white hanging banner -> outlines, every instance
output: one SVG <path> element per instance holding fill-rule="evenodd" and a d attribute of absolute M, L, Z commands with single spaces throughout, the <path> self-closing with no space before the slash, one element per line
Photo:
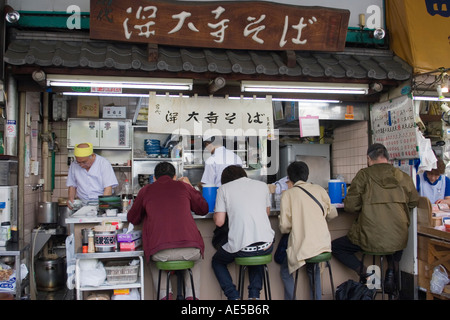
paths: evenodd
<path fill-rule="evenodd" d="M 271 95 L 264 99 L 233 99 L 214 97 L 200 97 L 196 96 L 188 98 L 179 97 L 157 96 L 151 91 L 149 99 L 148 132 L 189 135 L 200 135 L 243 136 L 263 136 L 272 135 L 274 131 L 273 121 L 272 102 Z"/>

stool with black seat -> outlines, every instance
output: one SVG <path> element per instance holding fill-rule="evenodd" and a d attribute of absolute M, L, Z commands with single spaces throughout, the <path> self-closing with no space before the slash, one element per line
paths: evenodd
<path fill-rule="evenodd" d="M 236 257 L 235 262 L 239 267 L 239 275 L 238 290 L 240 294 L 240 298 L 243 299 L 244 285 L 245 271 L 248 266 L 263 266 L 264 268 L 263 284 L 265 297 L 266 301 L 267 299 L 271 300 L 271 294 L 269 277 L 269 273 L 267 265 L 272 261 L 272 254 L 268 254 L 266 255 L 246 257 Z"/>
<path fill-rule="evenodd" d="M 185 297 L 186 291 L 184 281 L 184 272 L 187 271 L 189 272 L 192 290 L 193 295 L 193 299 L 196 300 L 194 284 L 193 275 L 191 270 L 194 266 L 195 261 L 177 260 L 173 261 L 155 261 L 156 266 L 159 270 L 158 282 L 157 293 L 157 300 L 159 300 L 160 287 L 162 271 L 167 271 L 166 291 L 166 297 L 169 298 L 169 288 L 170 274 L 174 271 L 177 276 L 177 292 L 177 300 L 181 300 L 187 298 Z"/>
<path fill-rule="evenodd" d="M 334 284 L 332 275 L 332 271 L 330 261 L 332 257 L 332 256 L 331 252 L 323 252 L 323 253 L 305 260 L 306 263 L 314 264 L 313 268 L 312 281 L 313 279 L 312 288 L 313 296 L 313 300 L 316 300 L 316 285 L 315 285 L 317 280 L 315 274 L 316 276 L 316 269 L 319 265 L 321 262 L 325 262 L 327 267 L 328 267 L 332 292 L 333 298 L 334 300 Z M 296 298 L 296 292 L 298 277 L 298 273 L 299 269 L 297 269 L 296 272 L 294 285 L 293 300 L 297 299 Z"/>
<path fill-rule="evenodd" d="M 380 267 L 379 265 L 380 271 L 380 287 L 382 294 L 382 300 L 384 300 L 384 292 L 385 294 L 384 285 L 384 275 L 383 271 L 384 259 L 385 256 L 391 256 L 395 253 L 393 252 L 377 252 L 364 251 L 362 252 L 361 267 L 360 272 L 362 275 L 364 266 L 364 260 L 366 255 L 372 255 L 373 259 L 372 261 L 373 265 L 376 265 L 376 257 L 378 256 L 379 257 Z M 391 299 L 391 294 L 389 294 L 389 299 Z"/>

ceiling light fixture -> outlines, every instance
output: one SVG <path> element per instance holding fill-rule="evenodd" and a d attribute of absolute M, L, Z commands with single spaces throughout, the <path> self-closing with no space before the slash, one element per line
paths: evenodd
<path fill-rule="evenodd" d="M 434 96 L 426 96 L 422 95 L 420 96 L 413 96 L 413 100 L 422 101 L 450 101 L 450 97 L 442 96 L 442 98 L 441 98 Z"/>
<path fill-rule="evenodd" d="M 336 103 L 334 104 L 341 103 L 341 101 L 340 100 L 336 100 L 320 99 L 299 99 L 281 98 L 272 98 L 272 101 L 279 101 L 283 102 L 283 101 L 287 102 L 291 102 L 310 103 Z"/>
<path fill-rule="evenodd" d="M 285 98 L 280 98 L 272 97 L 271 101 L 286 102 L 290 102 L 311 103 L 341 103 L 341 101 L 339 100 L 316 99 L 305 99 Z M 227 98 L 231 100 L 266 100 L 266 98 L 264 97 L 247 97 L 241 96 L 237 97 L 233 96 L 228 96 Z"/>
<path fill-rule="evenodd" d="M 281 93 L 306 93 L 339 94 L 358 94 L 363 95 L 368 93 L 368 84 L 344 84 L 305 82 L 306 83 L 284 82 L 274 82 L 262 81 L 258 82 L 248 81 L 241 81 L 241 92 L 253 92 L 272 93 L 276 92 Z"/>
<path fill-rule="evenodd" d="M 110 93 L 80 92 L 61 92 L 59 93 L 65 96 L 99 96 L 120 97 L 131 97 L 148 98 L 150 94 L 130 93 Z M 182 98 L 189 98 L 189 96 L 187 95 L 176 95 L 174 94 L 170 95 L 162 94 L 157 94 L 156 96 L 160 97 L 165 96 L 173 98 L 181 97 Z"/>
<path fill-rule="evenodd" d="M 82 87 L 123 88 L 138 89 L 161 90 L 176 90 L 185 91 L 192 90 L 193 84 L 192 79 L 182 79 L 160 78 L 147 78 L 127 77 L 113 78 L 115 77 L 89 76 L 54 75 L 47 75 L 47 86 L 60 87 Z"/>

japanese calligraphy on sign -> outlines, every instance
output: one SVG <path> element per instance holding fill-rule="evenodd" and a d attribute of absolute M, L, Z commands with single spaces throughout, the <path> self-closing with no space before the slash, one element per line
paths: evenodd
<path fill-rule="evenodd" d="M 414 118 L 414 112 L 413 101 L 409 97 L 405 96 L 389 101 L 376 104 L 372 107 L 371 114 L 373 133 L 373 142 L 385 145 L 389 153 L 390 159 L 413 159 L 418 157 L 416 130 Z"/>
<path fill-rule="evenodd" d="M 149 97 L 148 132 L 164 133 L 188 135 L 204 135 L 209 131 L 210 134 L 217 134 L 223 136 L 266 136 L 272 134 L 274 129 L 273 122 L 272 101 L 271 96 L 261 100 L 230 100 L 225 98 L 211 97 L 195 97 L 187 98 L 163 96 L 157 96 L 152 92 Z"/>
<path fill-rule="evenodd" d="M 350 12 L 348 10 L 319 7 L 293 6 L 262 1 L 198 2 L 166 2 L 139 0 L 133 1 L 105 0 L 90 0 L 90 38 L 95 39 L 150 43 L 167 45 L 260 50 L 297 50 L 340 51 L 344 50 Z"/>

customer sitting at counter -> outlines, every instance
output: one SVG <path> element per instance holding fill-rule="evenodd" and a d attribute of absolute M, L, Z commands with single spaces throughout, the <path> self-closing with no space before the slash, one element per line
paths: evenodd
<path fill-rule="evenodd" d="M 398 266 L 404 249 L 407 245 L 408 239 L 408 229 L 410 222 L 410 210 L 418 205 L 419 195 L 410 176 L 401 170 L 392 166 L 389 162 L 389 154 L 384 145 L 377 143 L 370 146 L 367 151 L 367 157 L 368 167 L 359 170 L 351 183 L 344 201 L 345 211 L 358 214 L 347 235 L 332 241 L 332 248 L 333 256 L 339 261 L 359 274 L 361 283 L 365 283 L 370 275 L 366 273 L 365 265 L 360 273 L 361 262 L 354 254 L 362 251 L 375 252 L 395 252 L 392 256 L 387 255 L 388 267 L 384 281 L 384 289 L 386 293 L 395 294 L 398 287 Z"/>
<path fill-rule="evenodd" d="M 235 257 L 247 257 L 271 254 L 273 248 L 274 232 L 271 227 L 269 217 L 271 203 L 269 190 L 264 182 L 248 178 L 244 169 L 236 165 L 232 165 L 225 168 L 222 173 L 221 180 L 222 185 L 218 189 L 213 219 L 216 225 L 220 227 L 225 223 L 226 216 L 228 216 L 229 225 L 228 242 L 218 248 L 212 259 L 212 267 L 219 283 L 224 293 L 229 300 L 238 300 L 240 296 L 232 280 L 227 265 L 233 262 Z M 263 266 L 251 266 L 248 268 L 250 283 L 248 289 L 248 299 L 258 299 L 262 288 Z"/>
<path fill-rule="evenodd" d="M 309 169 L 306 163 L 301 161 L 291 162 L 287 169 L 288 178 L 293 185 L 291 184 L 288 190 L 284 191 L 281 200 L 279 223 L 280 231 L 284 234 L 289 234 L 287 249 L 287 256 L 281 264 L 280 270 L 280 274 L 285 287 L 285 300 L 293 300 L 294 284 L 293 273 L 306 264 L 306 271 L 310 280 L 310 288 L 313 284 L 312 277 L 313 273 L 316 272 L 316 284 L 315 289 L 316 295 L 315 299 L 321 300 L 320 268 L 314 268 L 314 264 L 308 264 L 304 261 L 325 252 L 331 252 L 331 238 L 327 222 L 337 216 L 337 210 L 331 203 L 330 197 L 324 188 L 319 185 L 308 183 Z M 311 298 L 315 298 L 312 295 L 311 289 Z"/>
<path fill-rule="evenodd" d="M 112 195 L 113 190 L 118 184 L 117 178 L 109 161 L 93 152 L 93 147 L 92 143 L 81 143 L 76 145 L 75 146 L 74 151 L 75 161 L 70 165 L 66 185 L 68 188 L 68 197 L 67 204 L 69 209 L 73 209 L 73 204 L 76 196 L 85 204 L 89 201 L 98 201 L 98 196 L 105 195 Z"/>
<path fill-rule="evenodd" d="M 196 261 L 192 270 L 194 280 L 195 296 L 199 298 L 200 278 L 200 263 L 204 253 L 204 244 L 203 239 L 192 216 L 191 210 L 198 215 L 206 215 L 208 211 L 208 204 L 200 192 L 195 189 L 186 177 L 180 178 L 177 182 L 175 168 L 170 162 L 161 162 L 155 167 L 154 174 L 155 182 L 144 186 L 139 192 L 132 206 L 127 215 L 127 220 L 135 225 L 142 224 L 142 236 L 144 252 L 149 264 L 156 292 L 158 281 L 158 271 L 153 261 L 162 261 L 183 260 Z M 166 300 L 171 298 L 172 292 L 166 297 L 166 280 L 162 279 L 159 296 Z M 191 284 L 186 274 L 186 300 L 193 296 Z"/>
<path fill-rule="evenodd" d="M 201 183 L 205 185 L 213 186 L 218 187 L 221 185 L 221 175 L 223 171 L 227 166 L 232 165 L 237 165 L 242 166 L 243 163 L 241 158 L 236 154 L 232 151 L 227 149 L 223 146 L 223 141 L 222 137 L 218 136 L 209 136 L 204 138 L 205 149 L 211 153 L 211 155 L 205 162 L 204 168 L 204 172 L 201 179 Z"/>

